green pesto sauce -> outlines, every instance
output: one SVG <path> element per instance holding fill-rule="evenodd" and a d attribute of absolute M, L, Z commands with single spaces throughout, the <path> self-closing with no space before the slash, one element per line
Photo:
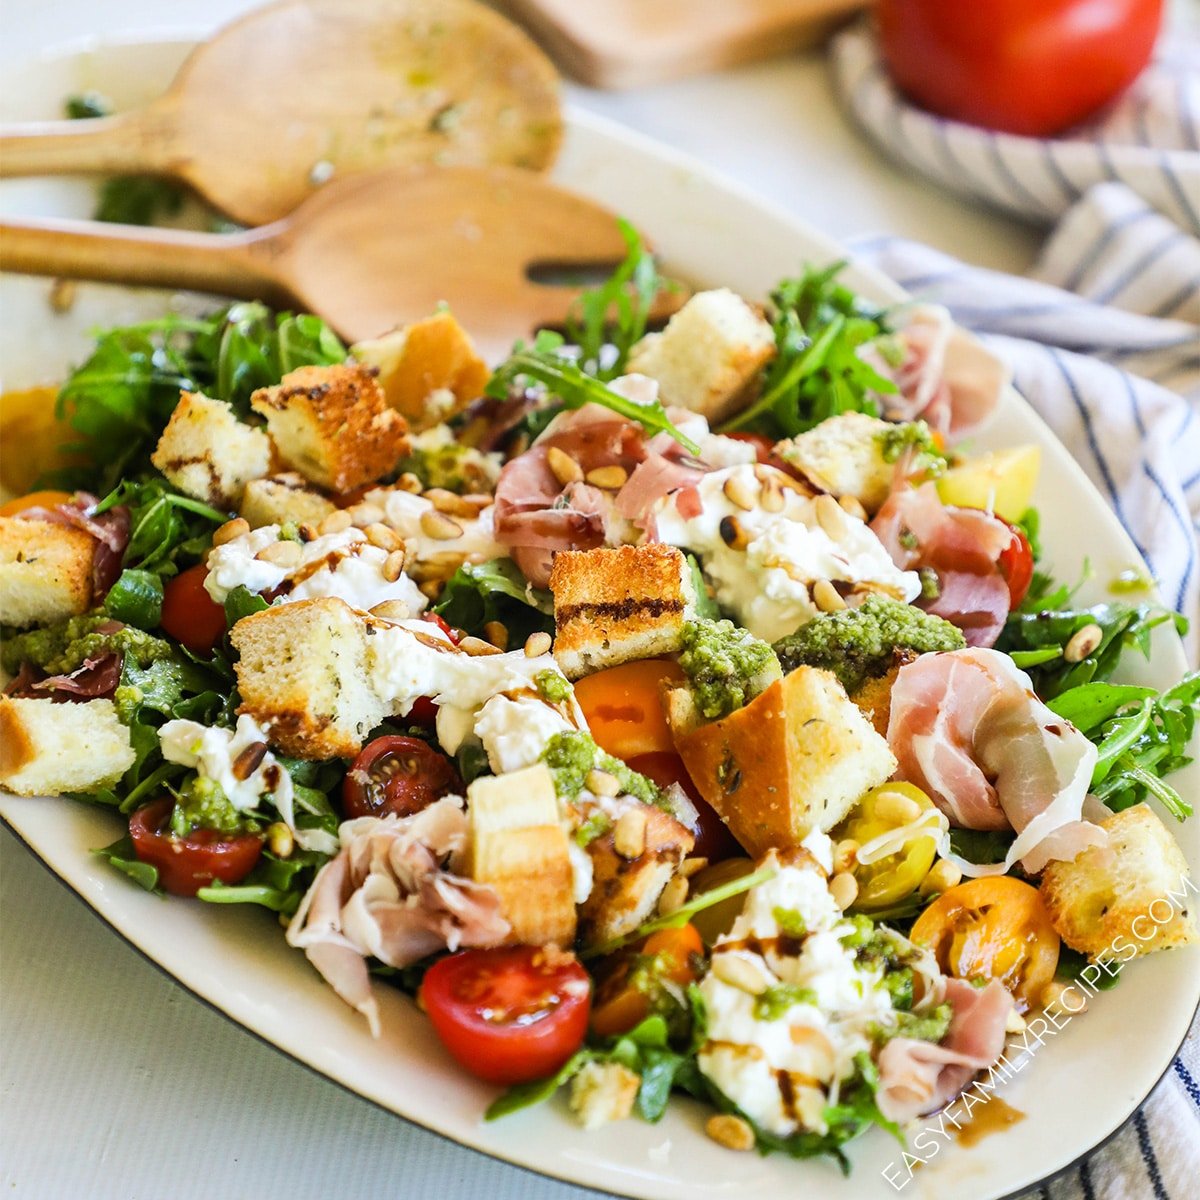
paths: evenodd
<path fill-rule="evenodd" d="M 624 763 L 600 750 L 591 736 L 584 732 L 573 731 L 555 734 L 550 738 L 541 758 L 551 769 L 557 794 L 564 799 L 575 800 L 584 789 L 587 775 L 593 769 L 602 770 L 616 777 L 623 793 L 649 804 L 660 804 L 662 792 L 652 781 L 633 771 Z"/>
<path fill-rule="evenodd" d="M 236 809 L 226 797 L 222 789 L 215 781 L 199 776 L 194 776 L 184 784 L 178 793 L 170 820 L 170 832 L 179 838 L 199 829 L 206 829 L 229 835 L 260 831 L 261 826 L 257 821 Z"/>
<path fill-rule="evenodd" d="M 952 1007 L 948 1004 L 942 1004 L 926 1014 L 918 1015 L 907 1012 L 898 1012 L 898 1022 L 895 1035 L 938 1043 L 946 1036 L 952 1019 Z"/>
<path fill-rule="evenodd" d="M 753 1012 L 756 1019 L 768 1021 L 775 1020 L 784 1015 L 789 1009 L 798 1004 L 815 1004 L 817 997 L 813 989 L 785 983 L 769 987 L 755 998 Z"/>
<path fill-rule="evenodd" d="M 776 906 L 773 910 L 773 917 L 780 930 L 781 934 L 788 937 L 802 938 L 808 935 L 807 924 L 803 916 L 797 911 Z"/>
<path fill-rule="evenodd" d="M 533 678 L 534 685 L 540 697 L 549 703 L 563 703 L 569 699 L 573 690 L 571 685 L 561 673 L 550 667 L 537 673 Z"/>
<path fill-rule="evenodd" d="M 478 491 L 483 480 L 477 452 L 473 448 L 457 442 L 451 442 L 437 447 L 415 447 L 410 454 L 400 465 L 400 471 L 415 474 L 426 488 L 439 488 L 458 493 Z"/>
<path fill-rule="evenodd" d="M 908 449 L 915 451 L 918 457 L 918 466 L 933 474 L 941 474 L 946 468 L 947 460 L 935 443 L 932 432 L 924 420 L 894 425 L 876 434 L 884 462 L 896 463 Z"/>
<path fill-rule="evenodd" d="M 772 647 L 727 620 L 696 620 L 685 624 L 679 662 L 688 678 L 696 705 L 707 719 L 720 719 L 741 708 L 781 675 L 779 665 Z"/>
<path fill-rule="evenodd" d="M 97 658 L 109 653 L 120 653 L 133 659 L 143 668 L 160 659 L 171 656 L 172 650 L 168 643 L 134 627 L 126 626 L 114 633 L 98 633 L 95 628 L 111 619 L 105 612 L 94 612 L 71 617 L 51 625 L 14 636 L 4 643 L 2 660 L 6 672 L 15 673 L 23 662 L 29 662 L 50 675 L 67 674 L 77 669 L 89 658 Z"/>
<path fill-rule="evenodd" d="M 592 841 L 608 832 L 613 823 L 611 818 L 602 811 L 596 811 L 587 818 L 574 832 L 574 841 L 582 848 L 586 848 Z"/>

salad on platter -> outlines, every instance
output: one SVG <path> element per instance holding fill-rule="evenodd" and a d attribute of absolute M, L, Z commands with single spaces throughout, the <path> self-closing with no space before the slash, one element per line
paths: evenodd
<path fill-rule="evenodd" d="M 1111 600 L 1088 605 L 1040 559 L 1036 446 L 966 453 L 1010 382 L 1002 363 L 934 306 L 871 307 L 839 282 L 840 264 L 781 281 L 764 309 L 725 288 L 694 293 L 661 331 L 647 331 L 646 310 L 665 283 L 630 229 L 628 258 L 606 284 L 584 294 L 565 332 L 542 331 L 490 371 L 449 310 L 348 349 L 320 319 L 249 303 L 107 330 L 57 394 L 58 448 L 34 490 L 0 508 L 1 787 L 22 796 L 62 795 L 112 810 L 121 835 L 95 851 L 134 885 L 207 904 L 253 904 L 277 915 L 286 939 L 378 1036 L 380 988 L 409 992 L 462 1069 L 500 1088 L 489 1120 L 564 1092 L 585 1127 L 631 1117 L 655 1122 L 680 1093 L 708 1105 L 707 1135 L 729 1149 L 833 1156 L 875 1124 L 899 1137 L 995 1068 L 1010 1036 L 1055 1004 L 1077 1013 L 1135 957 L 1199 941 L 1186 863 L 1169 829 L 1193 810 L 1168 777 L 1186 763 L 1200 705 L 1200 672 L 1163 691 L 1111 681 L 1123 655 L 1146 653 L 1154 626 L 1175 622 L 1137 570 L 1113 582 Z"/>

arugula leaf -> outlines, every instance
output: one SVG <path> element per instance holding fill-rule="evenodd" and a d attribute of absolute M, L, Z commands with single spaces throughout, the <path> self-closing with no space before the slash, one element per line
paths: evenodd
<path fill-rule="evenodd" d="M 522 380 L 539 382 L 569 410 L 578 409 L 589 403 L 595 403 L 641 425 L 649 436 L 662 432 L 668 433 L 692 455 L 699 455 L 699 447 L 676 428 L 667 415 L 660 400 L 647 405 L 627 398 L 610 389 L 602 380 L 586 373 L 579 364 L 563 354 L 564 338 L 548 329 L 538 333 L 532 346 L 517 343 L 510 358 L 497 368 L 487 386 L 486 395 L 504 399 Z"/>
<path fill-rule="evenodd" d="M 696 597 L 695 613 L 698 619 L 703 620 L 719 621 L 723 615 L 705 578 L 698 558 L 690 552 L 685 553 Z"/>
<path fill-rule="evenodd" d="M 235 624 L 243 618 L 269 608 L 269 602 L 260 595 L 249 591 L 244 585 L 239 584 L 227 594 L 224 604 L 224 610 L 227 628 L 232 629 Z"/>
<path fill-rule="evenodd" d="M 531 633 L 539 631 L 554 632 L 553 601 L 549 592 L 532 588 L 512 559 L 500 558 L 476 564 L 463 564 L 448 581 L 434 611 L 452 626 L 481 637 L 484 626 L 491 621 L 500 621 L 508 629 L 510 646 L 523 643 Z"/>
<path fill-rule="evenodd" d="M 105 847 L 93 850 L 91 853 L 106 860 L 110 865 L 127 875 L 142 888 L 149 892 L 158 892 L 158 872 L 156 868 L 137 859 L 131 838 L 127 835 Z"/>
<path fill-rule="evenodd" d="M 163 586 L 160 576 L 144 569 L 126 568 L 111 587 L 104 600 L 105 611 L 115 619 L 145 630 L 156 629 L 160 624 L 163 596 Z"/>

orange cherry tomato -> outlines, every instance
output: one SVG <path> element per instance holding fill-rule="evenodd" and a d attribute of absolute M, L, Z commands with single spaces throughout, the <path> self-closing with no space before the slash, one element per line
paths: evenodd
<path fill-rule="evenodd" d="M 593 1035 L 602 1038 L 618 1036 L 629 1031 L 650 1015 L 656 991 L 666 982 L 683 989 L 698 978 L 697 964 L 705 951 L 701 937 L 693 925 L 686 924 L 676 928 L 668 928 L 650 935 L 637 950 L 620 958 L 610 974 L 598 986 L 594 1000 L 590 1026 Z"/>
<path fill-rule="evenodd" d="M 1061 942 L 1037 889 L 1009 876 L 995 876 L 970 880 L 949 889 L 921 913 L 910 934 L 912 941 L 933 951 L 942 970 L 957 979 L 999 979 L 1013 995 L 1021 1012 L 1038 1005 L 1044 988 L 1054 979 Z"/>
<path fill-rule="evenodd" d="M 42 507 L 51 509 L 60 504 L 68 503 L 72 498 L 70 493 L 54 490 L 43 490 L 32 492 L 8 501 L 0 506 L 0 516 L 7 517 L 13 517 L 28 509 Z"/>
<path fill-rule="evenodd" d="M 674 751 L 674 743 L 662 706 L 660 693 L 663 682 L 681 682 L 685 676 L 677 663 L 662 659 L 647 659 L 602 670 L 575 683 L 575 696 L 583 711 L 595 741 L 606 752 L 626 761 L 639 755 Z"/>

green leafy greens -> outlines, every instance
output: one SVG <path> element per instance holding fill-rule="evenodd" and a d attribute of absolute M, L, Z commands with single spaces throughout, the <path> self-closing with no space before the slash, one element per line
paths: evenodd
<path fill-rule="evenodd" d="M 463 564 L 448 580 L 434 611 L 452 626 L 481 637 L 485 625 L 494 621 L 502 622 L 508 631 L 510 645 L 522 644 L 531 633 L 541 631 L 552 633 L 554 629 L 552 598 L 549 593 L 532 587 L 512 560 L 501 558 L 475 564 Z"/>

